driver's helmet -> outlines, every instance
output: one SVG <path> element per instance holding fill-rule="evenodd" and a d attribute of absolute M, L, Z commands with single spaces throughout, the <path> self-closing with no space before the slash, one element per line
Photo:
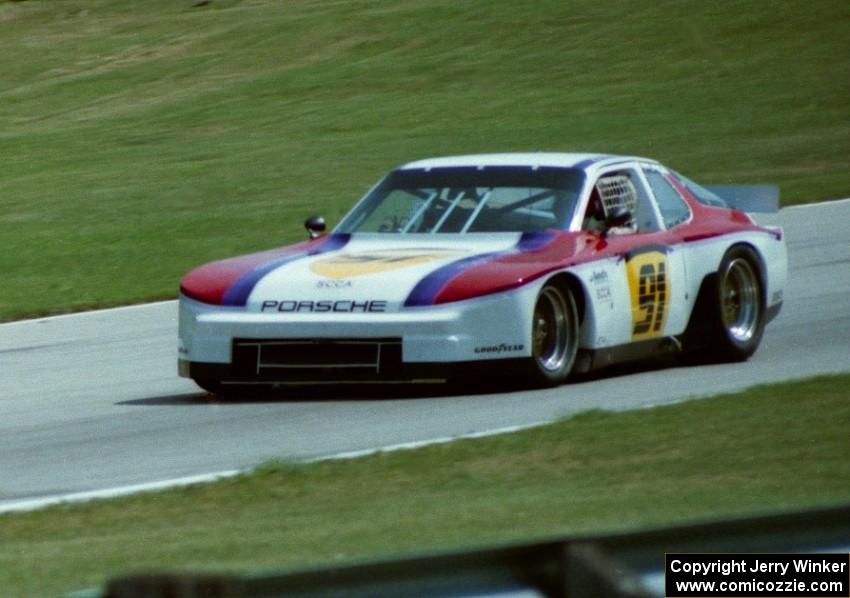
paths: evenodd
<path fill-rule="evenodd" d="M 604 216 L 607 217 L 618 208 L 623 208 L 633 215 L 636 213 L 637 205 L 637 191 L 630 177 L 624 174 L 605 175 L 599 179 L 596 184 L 594 190 L 598 192 L 602 204 Z"/>

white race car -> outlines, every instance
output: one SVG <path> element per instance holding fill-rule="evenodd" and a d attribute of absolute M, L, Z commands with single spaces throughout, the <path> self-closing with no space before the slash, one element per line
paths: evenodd
<path fill-rule="evenodd" d="M 309 242 L 207 264 L 190 272 L 180 283 L 179 372 L 211 392 L 224 392 L 250 384 L 275 386 L 289 383 L 446 380 L 484 362 L 524 376 L 532 385 L 558 385 L 571 373 L 663 352 L 698 352 L 727 360 L 745 360 L 757 349 L 766 324 L 780 311 L 786 279 L 786 247 L 781 229 L 757 225 L 745 211 L 775 209 L 778 195 L 774 186 L 701 187 L 655 161 L 638 157 L 561 153 L 520 153 L 445 157 L 412 162 L 390 172 L 326 235 L 322 218 L 308 219 Z"/>

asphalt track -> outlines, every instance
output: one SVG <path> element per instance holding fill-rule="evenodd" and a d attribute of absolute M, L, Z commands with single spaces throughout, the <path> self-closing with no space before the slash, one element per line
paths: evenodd
<path fill-rule="evenodd" d="M 381 392 L 380 398 L 350 389 L 326 391 L 320 394 L 294 390 L 285 400 L 218 402 L 176 375 L 176 302 L 167 302 L 0 325 L 0 512 L 51 497 L 131 486 L 247 468 L 271 458 L 307 459 L 539 423 L 588 409 L 632 409 L 736 390 L 755 384 L 850 370 L 850 200 L 788 209 L 761 221 L 782 224 L 789 244 L 789 285 L 782 314 L 768 327 L 760 350 L 745 364 L 680 367 L 657 363 L 645 370 L 623 369 L 554 389 L 454 395 L 436 388 L 414 391 L 395 388 Z"/>

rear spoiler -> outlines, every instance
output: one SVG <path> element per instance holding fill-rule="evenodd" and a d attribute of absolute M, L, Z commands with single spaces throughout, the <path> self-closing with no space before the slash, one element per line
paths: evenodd
<path fill-rule="evenodd" d="M 704 188 L 710 191 L 724 201 L 729 207 L 746 212 L 777 212 L 779 208 L 779 188 L 774 185 L 704 185 Z"/>

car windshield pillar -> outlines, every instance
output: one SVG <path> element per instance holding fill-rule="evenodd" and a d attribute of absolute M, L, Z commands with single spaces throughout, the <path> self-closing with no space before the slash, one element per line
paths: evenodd
<path fill-rule="evenodd" d="M 466 233 L 475 221 L 485 206 L 492 193 L 492 189 L 489 189 L 479 201 L 477 206 L 474 210 L 472 214 L 460 232 L 462 233 Z"/>
<path fill-rule="evenodd" d="M 411 218 L 400 232 L 403 233 L 408 233 L 415 224 L 417 222 L 421 219 L 426 210 L 428 210 L 438 195 L 438 191 L 433 191 L 427 199 Z"/>
<path fill-rule="evenodd" d="M 439 232 L 442 227 L 454 211 L 465 194 L 464 190 L 457 191 L 457 193 L 455 198 L 444 212 L 437 223 L 430 232 L 432 234 Z"/>

